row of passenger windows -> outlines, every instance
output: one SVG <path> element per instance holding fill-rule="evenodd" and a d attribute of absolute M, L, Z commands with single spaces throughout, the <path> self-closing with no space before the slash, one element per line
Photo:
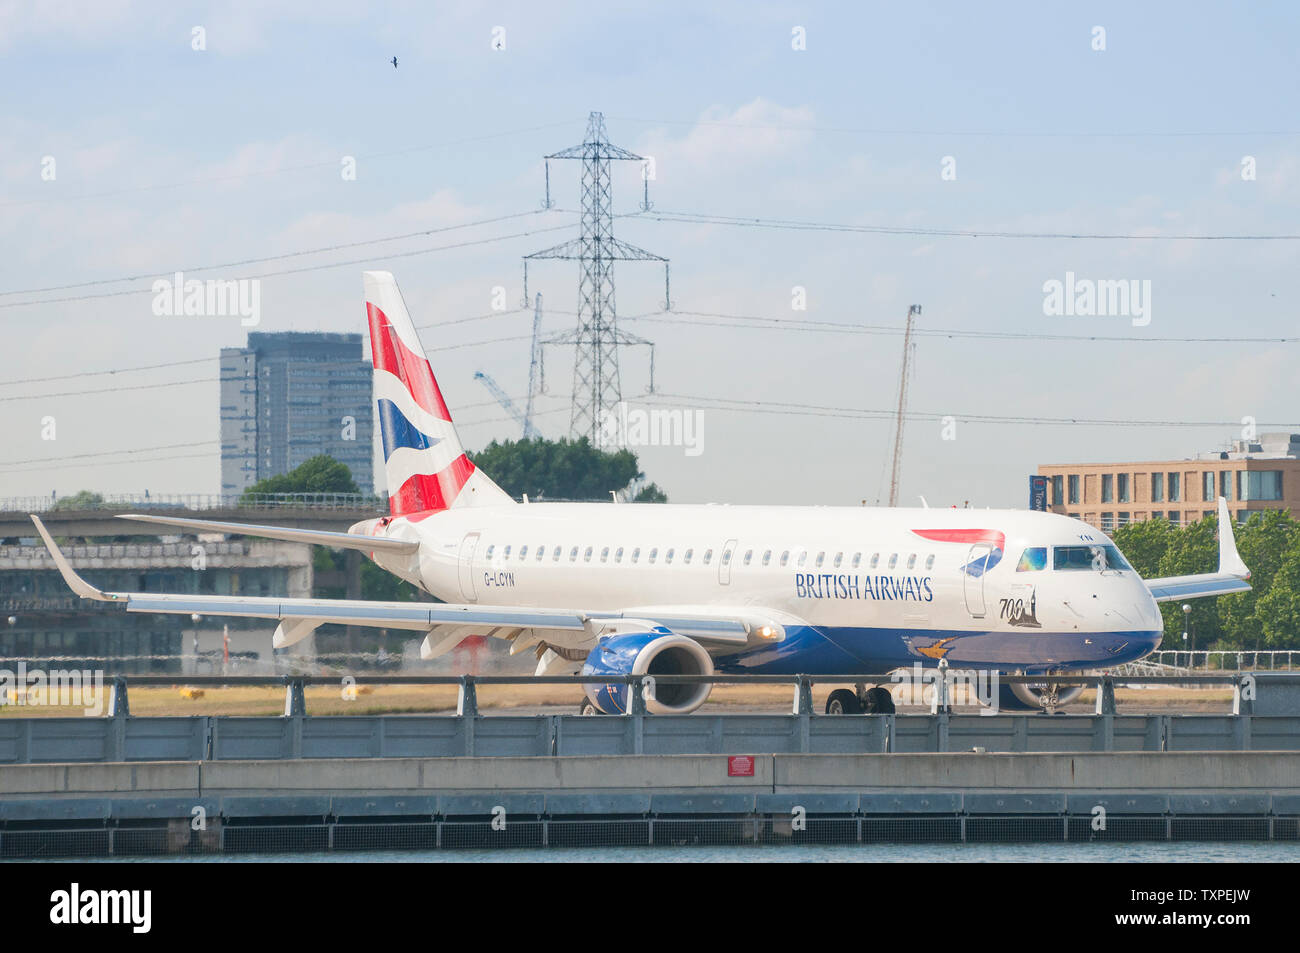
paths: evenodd
<path fill-rule="evenodd" d="M 621 546 L 614 548 L 606 546 L 599 549 L 598 562 L 622 563 L 626 555 L 630 564 L 640 563 L 644 552 L 645 564 L 656 564 L 662 555 L 662 564 L 672 564 L 678 556 L 678 550 L 672 547 L 664 549 L 635 547 L 628 550 Z M 497 555 L 501 561 L 512 560 L 523 561 L 528 559 L 531 551 L 534 563 L 547 559 L 548 546 L 543 544 L 534 547 L 506 545 L 500 548 L 493 544 L 488 546 L 484 557 L 490 562 Z M 822 551 L 816 554 L 811 564 L 816 568 L 822 568 L 829 562 L 831 568 L 839 569 L 846 565 L 854 570 L 862 567 L 865 554 L 857 551 L 847 560 L 845 552 L 837 552 L 828 560 L 828 552 Z M 809 550 L 785 550 L 780 553 L 778 563 L 782 568 L 792 563 L 798 567 L 806 567 L 812 554 Z M 568 551 L 568 561 L 575 564 L 579 559 L 590 564 L 596 556 L 595 546 L 572 546 Z M 886 557 L 885 568 L 896 569 L 902 559 L 908 570 L 916 568 L 920 557 L 914 553 L 903 556 L 895 552 Z M 690 565 L 696 556 L 695 548 L 686 548 L 680 552 L 680 565 Z M 766 567 L 772 563 L 776 551 L 767 548 L 758 558 L 760 565 Z M 699 563 L 706 566 L 711 565 L 714 557 L 714 548 L 703 549 Z M 549 548 L 551 562 L 560 562 L 564 553 L 564 547 L 557 545 Z M 882 553 L 873 553 L 867 561 L 867 568 L 876 569 L 881 566 Z M 747 549 L 741 560 L 745 567 L 756 561 L 757 550 Z M 719 561 L 722 566 L 730 565 L 733 550 L 724 548 Z M 924 569 L 931 570 L 935 560 L 933 553 L 924 557 Z"/>

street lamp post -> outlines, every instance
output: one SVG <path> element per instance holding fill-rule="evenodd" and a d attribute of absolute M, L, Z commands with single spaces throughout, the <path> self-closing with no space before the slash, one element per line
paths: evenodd
<path fill-rule="evenodd" d="M 1181 606 L 1184 614 L 1184 629 L 1182 637 L 1185 647 L 1189 653 L 1188 657 L 1189 667 L 1193 667 L 1193 662 L 1191 652 L 1193 647 L 1189 641 L 1190 619 L 1191 604 L 1185 603 Z"/>

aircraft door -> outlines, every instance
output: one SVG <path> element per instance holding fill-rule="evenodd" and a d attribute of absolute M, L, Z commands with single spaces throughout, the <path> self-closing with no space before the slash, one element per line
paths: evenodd
<path fill-rule="evenodd" d="M 985 579 L 994 549 L 990 544 L 976 543 L 970 548 L 963 574 L 963 584 L 965 600 L 968 611 L 974 618 L 983 618 L 986 612 L 985 593 Z"/>
<path fill-rule="evenodd" d="M 737 545 L 737 540 L 731 539 L 724 544 L 719 562 L 719 584 L 728 586 L 730 582 L 731 564 L 734 559 Z"/>
<path fill-rule="evenodd" d="M 471 533 L 466 535 L 462 541 L 459 553 L 459 584 L 462 596 L 468 602 L 476 602 L 477 597 L 474 584 L 473 559 L 480 533 Z"/>

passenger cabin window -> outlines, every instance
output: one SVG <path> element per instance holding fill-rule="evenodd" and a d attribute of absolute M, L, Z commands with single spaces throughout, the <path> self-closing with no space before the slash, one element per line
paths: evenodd
<path fill-rule="evenodd" d="M 852 558 L 851 567 L 855 569 L 859 568 L 861 562 L 862 554 L 859 552 L 854 553 Z"/>
<path fill-rule="evenodd" d="M 869 565 L 871 569 L 876 569 L 878 566 L 880 553 L 874 553 L 871 558 Z"/>
<path fill-rule="evenodd" d="M 521 561 L 525 559 L 527 555 L 528 550 L 528 546 L 526 545 L 520 548 L 518 557 Z"/>
<path fill-rule="evenodd" d="M 707 549 L 704 554 L 703 563 L 706 566 L 710 564 L 713 551 L 712 549 Z"/>
<path fill-rule="evenodd" d="M 586 549 L 584 555 L 584 562 L 590 562 L 592 558 L 593 552 L 593 547 L 588 546 Z"/>
<path fill-rule="evenodd" d="M 930 554 L 927 558 L 925 564 L 925 570 L 932 570 L 935 560 L 935 554 Z"/>
<path fill-rule="evenodd" d="M 786 566 L 789 560 L 790 552 L 788 551 L 783 551 L 780 560 L 780 564 L 782 567 Z"/>
<path fill-rule="evenodd" d="M 658 553 L 657 547 L 650 549 L 648 556 L 648 564 L 654 564 L 656 560 Z"/>
<path fill-rule="evenodd" d="M 683 563 L 689 565 L 693 555 L 693 548 L 688 548 L 685 552 L 683 556 Z"/>
<path fill-rule="evenodd" d="M 486 559 L 490 561 L 492 558 L 495 548 L 495 544 L 493 544 L 488 546 L 485 556 Z"/>
<path fill-rule="evenodd" d="M 909 570 L 914 568 L 917 558 L 916 554 L 911 554 L 908 558 L 907 563 L 907 567 Z"/>
<path fill-rule="evenodd" d="M 503 559 L 508 559 L 510 556 L 512 548 L 510 544 L 504 547 L 503 555 Z"/>
<path fill-rule="evenodd" d="M 892 570 L 896 567 L 898 558 L 898 554 L 895 553 L 890 556 L 888 563 L 888 568 Z"/>
<path fill-rule="evenodd" d="M 817 568 L 821 568 L 823 564 L 825 556 L 825 552 L 819 552 L 816 558 L 815 565 Z"/>
<path fill-rule="evenodd" d="M 750 564 L 753 554 L 753 550 L 747 550 L 744 557 L 743 561 L 743 565 L 747 566 Z"/>
<path fill-rule="evenodd" d="M 843 553 L 836 553 L 836 554 L 833 560 L 833 568 L 839 568 L 843 560 Z"/>
<path fill-rule="evenodd" d="M 536 561 L 541 562 L 544 558 L 546 549 L 545 545 L 537 546 L 536 557 Z"/>
<path fill-rule="evenodd" d="M 669 548 L 665 554 L 665 564 L 671 564 L 674 556 L 675 550 L 674 548 Z"/>
<path fill-rule="evenodd" d="M 624 551 L 623 547 L 618 547 L 615 553 L 614 559 L 615 563 L 620 563 L 623 556 Z"/>
<path fill-rule="evenodd" d="M 772 555 L 772 550 L 765 550 L 763 554 L 762 561 L 762 565 L 765 567 L 769 565 Z"/>
<path fill-rule="evenodd" d="M 1017 572 L 1038 571 L 1046 569 L 1047 563 L 1047 547 L 1029 547 L 1024 552 L 1017 566 Z"/>
<path fill-rule="evenodd" d="M 798 556 L 797 565 L 800 567 L 804 566 L 806 562 L 808 554 L 806 550 L 800 550 Z"/>
<path fill-rule="evenodd" d="M 634 548 L 631 554 L 631 562 L 635 564 L 638 562 L 640 554 L 640 547 Z"/>
<path fill-rule="evenodd" d="M 571 548 L 569 555 L 569 562 L 576 562 L 577 557 L 579 549 L 579 547 L 575 546 Z"/>
<path fill-rule="evenodd" d="M 610 551 L 609 547 L 604 547 L 601 552 L 600 556 L 600 560 L 602 563 L 607 562 Z"/>

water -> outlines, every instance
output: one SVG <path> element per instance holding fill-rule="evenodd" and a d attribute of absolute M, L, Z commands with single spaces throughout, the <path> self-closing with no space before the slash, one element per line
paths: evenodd
<path fill-rule="evenodd" d="M 678 847 L 543 848 L 475 850 L 369 851 L 321 853 L 257 853 L 186 857 L 169 856 L 128 859 L 137 862 L 204 863 L 361 863 L 643 863 L 686 862 L 733 863 L 896 863 L 997 862 L 1052 863 L 1300 862 L 1300 843 L 1262 842 L 1042 843 L 1025 844 L 841 845 L 765 845 Z M 129 858 L 104 858 L 121 863 Z"/>

